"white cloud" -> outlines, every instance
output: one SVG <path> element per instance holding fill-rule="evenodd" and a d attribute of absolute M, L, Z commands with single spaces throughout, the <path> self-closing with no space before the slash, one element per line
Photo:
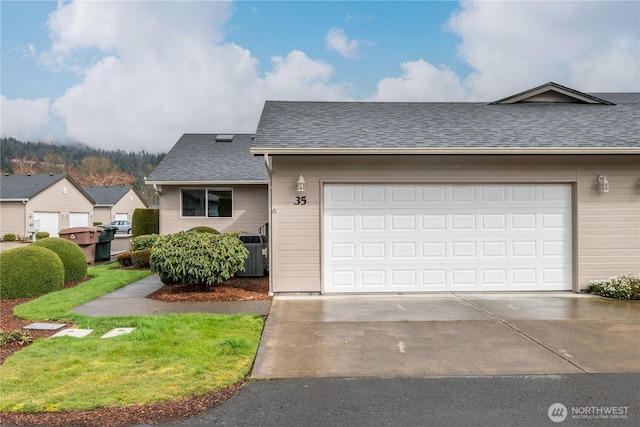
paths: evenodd
<path fill-rule="evenodd" d="M 587 92 L 610 91 L 640 91 L 640 41 L 638 35 L 638 19 L 640 7 L 639 2 L 596 2 L 464 1 L 459 10 L 450 17 L 445 27 L 462 38 L 457 53 L 473 70 L 468 76 L 457 76 L 445 66 L 433 66 L 423 59 L 401 63 L 403 72 L 400 77 L 381 79 L 372 100 L 438 100 L 492 101 L 550 81 Z"/>
<path fill-rule="evenodd" d="M 273 71 L 267 74 L 262 85 L 265 96 L 270 99 L 303 100 L 328 100 L 345 99 L 348 88 L 342 85 L 331 84 L 333 69 L 331 65 L 309 59 L 303 52 L 295 50 L 291 52 L 285 57 L 272 57 Z"/>
<path fill-rule="evenodd" d="M 371 100 L 378 101 L 462 101 L 465 97 L 465 91 L 459 78 L 454 72 L 444 66 L 436 67 L 422 60 L 402 63 L 403 73 L 401 77 L 381 79 L 377 85 L 377 91 Z"/>
<path fill-rule="evenodd" d="M 5 137 L 12 137 L 24 141 L 35 141 L 43 139 L 43 131 L 49 123 L 49 99 L 43 98 L 34 100 L 17 98 L 15 99 L 9 99 L 4 96 L 0 95 L 0 109 L 1 113 L 0 128 L 0 136 Z"/>
<path fill-rule="evenodd" d="M 52 104 L 54 112 L 64 118 L 69 138 L 103 148 L 121 148 L 127 150 L 168 151 L 183 132 L 254 132 L 265 99 L 344 99 L 349 88 L 331 83 L 333 70 L 330 65 L 309 58 L 301 51 L 293 51 L 283 57 L 273 57 L 271 70 L 263 77 L 259 76 L 257 60 L 245 48 L 223 41 L 221 28 L 229 15 L 229 7 L 217 2 L 99 2 L 95 7 L 74 3 L 60 7 L 50 21 L 55 41 L 49 56 L 50 62 L 63 66 L 79 67 L 83 74 L 83 81 L 69 89 Z M 80 59 L 86 51 L 95 51 L 93 60 L 86 65 Z"/>
<path fill-rule="evenodd" d="M 638 16 L 640 9 L 637 2 L 601 2 L 463 2 L 461 10 L 452 16 L 448 23 L 448 29 L 463 39 L 458 51 L 461 56 L 475 71 L 464 81 L 473 97 L 485 100 L 495 99 L 549 81 L 553 81 L 584 91 L 639 90 L 640 68 L 638 29 Z"/>
<path fill-rule="evenodd" d="M 325 37 L 325 46 L 327 49 L 336 51 L 343 57 L 352 59 L 359 56 L 359 50 L 361 42 L 357 40 L 349 40 L 342 29 L 338 28 L 331 28 Z"/>

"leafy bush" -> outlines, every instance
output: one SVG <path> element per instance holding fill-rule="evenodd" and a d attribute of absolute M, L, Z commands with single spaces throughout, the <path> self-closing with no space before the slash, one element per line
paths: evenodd
<path fill-rule="evenodd" d="M 150 267 L 150 257 L 151 249 L 141 249 L 143 250 L 132 251 L 130 258 L 133 266 L 141 269 Z"/>
<path fill-rule="evenodd" d="M 104 223 L 100 221 L 96 221 L 92 223 L 94 227 L 95 226 L 99 226 L 103 224 Z"/>
<path fill-rule="evenodd" d="M 7 242 L 14 241 L 16 241 L 16 235 L 11 233 L 8 233 L 3 236 L 3 240 Z"/>
<path fill-rule="evenodd" d="M 219 234 L 221 233 L 217 230 L 213 228 L 206 226 L 196 226 L 198 227 L 194 227 L 186 231 L 192 231 L 204 233 Z"/>
<path fill-rule="evenodd" d="M 122 252 L 116 255 L 116 259 L 120 265 L 124 267 L 131 266 L 132 266 L 132 252 L 130 251 L 125 251 L 127 252 Z"/>
<path fill-rule="evenodd" d="M 150 234 L 159 234 L 159 209 L 141 209 L 139 208 L 134 210 L 132 218 L 132 233 L 133 237 Z"/>
<path fill-rule="evenodd" d="M 131 246 L 132 250 L 150 249 L 153 245 L 161 236 L 157 234 L 151 234 L 147 235 L 143 235 L 131 238 Z"/>
<path fill-rule="evenodd" d="M 36 240 L 40 240 L 45 238 L 49 238 L 50 237 L 50 233 L 45 231 L 39 231 L 35 233 L 35 236 Z"/>
<path fill-rule="evenodd" d="M 87 260 L 85 254 L 78 244 L 69 240 L 58 238 L 47 238 L 32 243 L 32 245 L 44 247 L 49 249 L 56 253 L 60 258 L 64 266 L 64 279 L 65 283 L 81 280 L 85 278 L 87 274 Z"/>
<path fill-rule="evenodd" d="M 617 299 L 632 300 L 636 300 L 640 299 L 640 274 L 635 275 L 629 274 L 624 274 L 612 277 L 607 279 L 592 281 L 586 291 L 592 293 L 605 297 Z"/>
<path fill-rule="evenodd" d="M 60 258 L 56 253 L 49 249 L 32 245 L 11 249 L 0 253 L 0 298 L 7 299 L 33 297 L 42 295 L 62 289 L 64 284 L 64 266 Z"/>
<path fill-rule="evenodd" d="M 178 233 L 167 235 L 155 243 L 150 258 L 150 266 L 153 271 L 159 274 L 162 282 L 166 284 L 171 283 L 204 284 L 212 286 L 230 278 L 238 271 L 243 270 L 245 261 L 249 255 L 247 250 L 238 238 L 229 234 L 217 234 L 183 231 Z"/>
<path fill-rule="evenodd" d="M 4 331 L 0 331 L 0 346 L 14 342 L 18 342 L 20 346 L 33 342 L 33 339 L 28 332 L 16 329 L 11 331 L 6 332 Z"/>

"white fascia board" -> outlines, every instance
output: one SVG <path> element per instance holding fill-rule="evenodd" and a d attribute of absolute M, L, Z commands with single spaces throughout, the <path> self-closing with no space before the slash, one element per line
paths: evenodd
<path fill-rule="evenodd" d="M 29 201 L 29 199 L 27 198 L 22 198 L 18 199 L 0 199 L 0 202 L 24 202 L 22 203 Z"/>
<path fill-rule="evenodd" d="M 258 180 L 236 181 L 152 181 L 148 180 L 144 182 L 147 185 L 182 185 L 180 186 L 189 185 L 258 185 L 262 184 L 267 185 L 269 180 Z"/>
<path fill-rule="evenodd" d="M 598 147 L 564 147 L 530 148 L 485 147 L 477 148 L 352 148 L 263 148 L 257 147 L 250 150 L 252 154 L 257 155 L 267 154 L 272 155 L 388 155 L 515 155 L 556 155 L 561 154 L 566 155 L 589 154 L 640 154 L 640 147 L 616 147 L 612 148 Z"/>

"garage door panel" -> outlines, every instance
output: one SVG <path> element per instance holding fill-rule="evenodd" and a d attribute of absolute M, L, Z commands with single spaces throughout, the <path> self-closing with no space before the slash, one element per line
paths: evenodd
<path fill-rule="evenodd" d="M 469 290 L 558 290 L 571 288 L 571 192 L 568 185 L 325 185 L 324 255 L 324 292 L 383 292 Z"/>

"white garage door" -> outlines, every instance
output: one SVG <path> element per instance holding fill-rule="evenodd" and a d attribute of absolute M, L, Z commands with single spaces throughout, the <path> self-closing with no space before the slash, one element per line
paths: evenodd
<path fill-rule="evenodd" d="M 324 188 L 324 292 L 498 291 L 529 290 L 570 290 L 572 282 L 571 185 L 357 185 L 327 184 Z"/>
<path fill-rule="evenodd" d="M 39 231 L 45 231 L 49 233 L 50 237 L 57 237 L 59 229 L 58 216 L 59 214 L 56 212 L 34 212 L 34 220 L 40 222 Z"/>
<path fill-rule="evenodd" d="M 70 213 L 69 214 L 69 227 L 85 227 L 89 226 L 89 213 L 84 213 L 72 212 Z"/>

